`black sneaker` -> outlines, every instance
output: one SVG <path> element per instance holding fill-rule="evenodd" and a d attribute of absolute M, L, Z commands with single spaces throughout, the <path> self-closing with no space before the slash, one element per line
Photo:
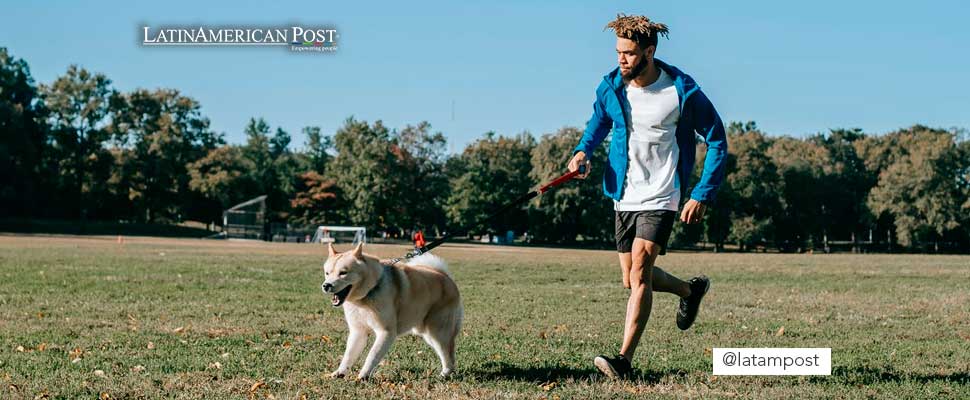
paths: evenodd
<path fill-rule="evenodd" d="M 601 355 L 595 358 L 594 361 L 595 366 L 603 373 L 610 378 L 615 379 L 623 379 L 629 377 L 632 372 L 632 368 L 630 362 L 620 354 L 613 358 Z"/>
<path fill-rule="evenodd" d="M 706 276 L 703 275 L 693 278 L 688 281 L 691 289 L 691 295 L 685 298 L 681 298 L 677 316 L 677 325 L 679 329 L 686 330 L 692 326 L 698 314 L 700 304 L 702 299 L 710 288 L 710 280 Z"/>

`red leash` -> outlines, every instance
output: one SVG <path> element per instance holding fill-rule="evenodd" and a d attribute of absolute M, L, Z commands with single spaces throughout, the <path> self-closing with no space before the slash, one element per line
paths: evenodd
<path fill-rule="evenodd" d="M 527 193 L 500 208 L 487 217 L 482 221 L 463 227 L 458 231 L 466 231 L 487 222 L 500 215 L 512 208 L 528 201 L 563 183 L 571 180 L 581 174 L 585 173 L 586 169 L 586 165 L 582 165 L 575 171 L 566 173 L 543 186 Z M 427 252 L 441 244 L 452 237 L 452 232 L 408 253 L 403 259 L 408 259 Z M 401 258 L 390 260 L 395 263 L 401 260 Z"/>

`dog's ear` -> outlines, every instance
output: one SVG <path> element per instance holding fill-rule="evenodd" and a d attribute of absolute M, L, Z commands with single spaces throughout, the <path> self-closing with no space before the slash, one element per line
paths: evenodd
<path fill-rule="evenodd" d="M 330 257 L 332 257 L 337 254 L 332 244 L 332 242 L 328 242 L 328 256 Z"/>
<path fill-rule="evenodd" d="M 358 259 L 362 258 L 363 242 L 360 242 L 353 251 L 353 256 Z"/>

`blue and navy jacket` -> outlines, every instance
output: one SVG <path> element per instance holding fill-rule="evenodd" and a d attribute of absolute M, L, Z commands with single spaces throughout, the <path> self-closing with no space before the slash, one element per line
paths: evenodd
<path fill-rule="evenodd" d="M 717 189 L 724 179 L 728 147 L 723 123 L 712 104 L 692 78 L 678 69 L 655 58 L 655 64 L 673 78 L 680 105 L 680 116 L 675 134 L 680 153 L 677 169 L 677 184 L 683 191 L 691 176 L 696 156 L 694 149 L 699 136 L 708 146 L 701 177 L 689 197 L 707 205 L 714 200 Z M 628 107 L 626 89 L 620 72 L 618 67 L 606 75 L 596 91 L 596 100 L 593 106 L 593 114 L 574 153 L 582 151 L 590 158 L 596 148 L 612 130 L 613 135 L 608 153 L 603 184 L 604 194 L 615 200 L 621 200 L 628 163 L 628 134 L 624 111 Z"/>

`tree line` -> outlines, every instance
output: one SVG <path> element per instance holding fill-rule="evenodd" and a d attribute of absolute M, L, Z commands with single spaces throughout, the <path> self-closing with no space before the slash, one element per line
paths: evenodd
<path fill-rule="evenodd" d="M 36 84 L 25 61 L 0 48 L 0 217 L 170 223 L 192 220 L 219 225 L 223 209 L 265 193 L 271 221 L 307 227 L 323 224 L 364 225 L 372 231 L 402 231 L 418 228 L 436 234 L 480 221 L 500 205 L 564 172 L 565 165 L 583 131 L 569 126 L 537 138 L 528 133 L 504 136 L 489 131 L 457 154 L 447 154 L 445 136 L 424 121 L 398 129 L 350 117 L 331 135 L 312 125 L 302 129 L 305 143 L 293 145 L 290 133 L 259 118 L 251 118 L 245 128 L 245 144 L 228 144 L 222 134 L 213 131 L 198 102 L 174 89 L 117 91 L 108 77 L 74 65 L 51 83 Z M 965 130 L 946 130 L 917 125 L 877 136 L 857 129 L 837 129 L 803 138 L 767 135 L 752 121 L 728 124 L 729 147 L 728 174 L 702 225 L 676 224 L 672 245 L 686 248 L 704 243 L 718 250 L 730 245 L 743 250 L 770 247 L 786 251 L 820 250 L 832 243 L 882 243 L 887 250 L 965 250 L 970 248 L 970 146 Z M 598 147 L 589 180 L 566 185 L 467 233 L 472 234 L 515 232 L 537 242 L 610 244 L 613 239 L 613 203 L 600 192 L 606 146 Z M 698 159 L 703 159 L 704 144 L 697 145 Z"/>

